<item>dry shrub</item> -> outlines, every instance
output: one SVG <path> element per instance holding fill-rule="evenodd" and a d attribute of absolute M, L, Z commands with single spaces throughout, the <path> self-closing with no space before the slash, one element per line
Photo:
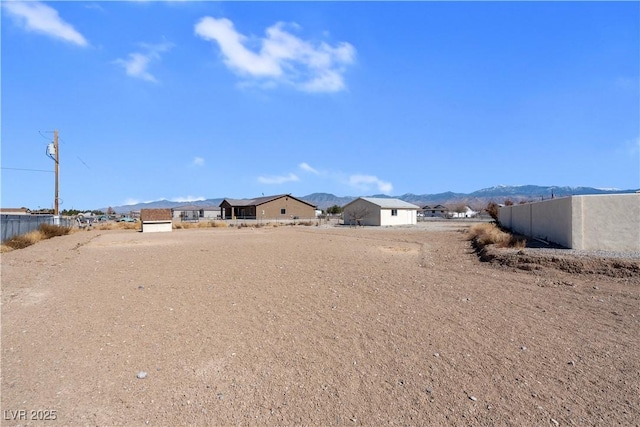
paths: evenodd
<path fill-rule="evenodd" d="M 92 227 L 98 230 L 110 230 L 117 229 L 119 223 L 112 222 L 108 222 L 106 223 L 102 223 L 98 225 Z"/>
<path fill-rule="evenodd" d="M 496 245 L 497 247 L 504 248 L 508 247 L 523 248 L 526 246 L 526 240 L 521 237 L 517 237 L 509 233 L 502 230 L 493 223 L 474 224 L 469 230 L 469 240 L 472 240 L 478 248 L 482 248 L 488 245 Z"/>
<path fill-rule="evenodd" d="M 42 234 L 44 239 L 48 239 L 54 237 L 60 236 L 67 235 L 71 232 L 71 227 L 67 227 L 42 223 L 44 224 L 40 224 L 39 229 Z"/>
<path fill-rule="evenodd" d="M 199 228 L 208 227 L 207 223 L 193 222 L 175 222 L 171 225 L 173 229 L 188 229 Z"/>
<path fill-rule="evenodd" d="M 35 230 L 28 233 L 21 235 L 12 237 L 12 238 L 3 244 L 13 249 L 22 249 L 32 245 L 44 239 L 44 235 L 39 230 Z"/>
<path fill-rule="evenodd" d="M 10 252 L 14 250 L 13 248 L 5 244 L 0 244 L 0 253 L 5 253 Z"/>
<path fill-rule="evenodd" d="M 24 234 L 13 237 L 3 244 L 1 251 L 4 253 L 14 249 L 22 249 L 30 246 L 42 240 L 44 240 L 59 236 L 67 235 L 71 233 L 72 229 L 71 227 L 66 227 L 42 223 L 38 229 Z"/>
<path fill-rule="evenodd" d="M 140 222 L 107 222 L 105 223 L 101 223 L 92 225 L 91 227 L 87 227 L 87 230 L 95 229 L 98 230 L 121 230 L 140 229 Z"/>

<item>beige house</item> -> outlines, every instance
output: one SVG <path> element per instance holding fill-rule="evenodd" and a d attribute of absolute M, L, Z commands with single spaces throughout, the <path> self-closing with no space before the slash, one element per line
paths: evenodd
<path fill-rule="evenodd" d="M 264 220 L 314 219 L 316 216 L 316 206 L 306 201 L 299 199 L 288 194 L 283 195 L 265 196 L 253 199 L 224 199 L 220 206 L 222 219 L 241 219 Z"/>
<path fill-rule="evenodd" d="M 361 197 L 344 206 L 343 212 L 344 224 L 349 225 L 387 226 L 404 225 L 413 225 L 417 224 L 417 211 L 420 207 L 396 198 L 383 198 Z"/>

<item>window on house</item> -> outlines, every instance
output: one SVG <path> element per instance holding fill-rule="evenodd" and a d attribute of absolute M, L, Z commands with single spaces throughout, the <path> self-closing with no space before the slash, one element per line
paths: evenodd
<path fill-rule="evenodd" d="M 284 208 L 283 207 L 280 211 L 281 215 L 285 215 L 286 213 L 286 209 Z"/>
<path fill-rule="evenodd" d="M 391 215 L 393 216 L 397 216 L 398 211 L 396 210 L 398 209 L 392 209 L 391 211 Z"/>

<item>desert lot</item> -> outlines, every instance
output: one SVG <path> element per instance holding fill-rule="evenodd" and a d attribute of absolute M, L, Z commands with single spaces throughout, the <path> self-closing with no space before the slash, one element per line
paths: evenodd
<path fill-rule="evenodd" d="M 147 234 L 131 230 L 89 231 L 56 238 L 2 255 L 1 373 L 2 425 L 153 425 L 157 426 L 190 425 L 515 425 L 637 425 L 640 421 L 640 276 L 637 272 L 615 275 L 563 271 L 544 264 L 523 269 L 479 261 L 464 233 L 468 223 L 443 222 L 403 228 L 278 227 L 197 229 Z"/>

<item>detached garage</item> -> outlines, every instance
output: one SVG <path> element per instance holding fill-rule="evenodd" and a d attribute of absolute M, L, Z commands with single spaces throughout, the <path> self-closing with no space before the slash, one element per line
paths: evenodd
<path fill-rule="evenodd" d="M 413 225 L 417 224 L 417 211 L 419 207 L 410 203 L 394 198 L 383 198 L 361 197 L 344 206 L 343 212 L 344 224 L 349 225 L 384 226 L 409 225 Z"/>

